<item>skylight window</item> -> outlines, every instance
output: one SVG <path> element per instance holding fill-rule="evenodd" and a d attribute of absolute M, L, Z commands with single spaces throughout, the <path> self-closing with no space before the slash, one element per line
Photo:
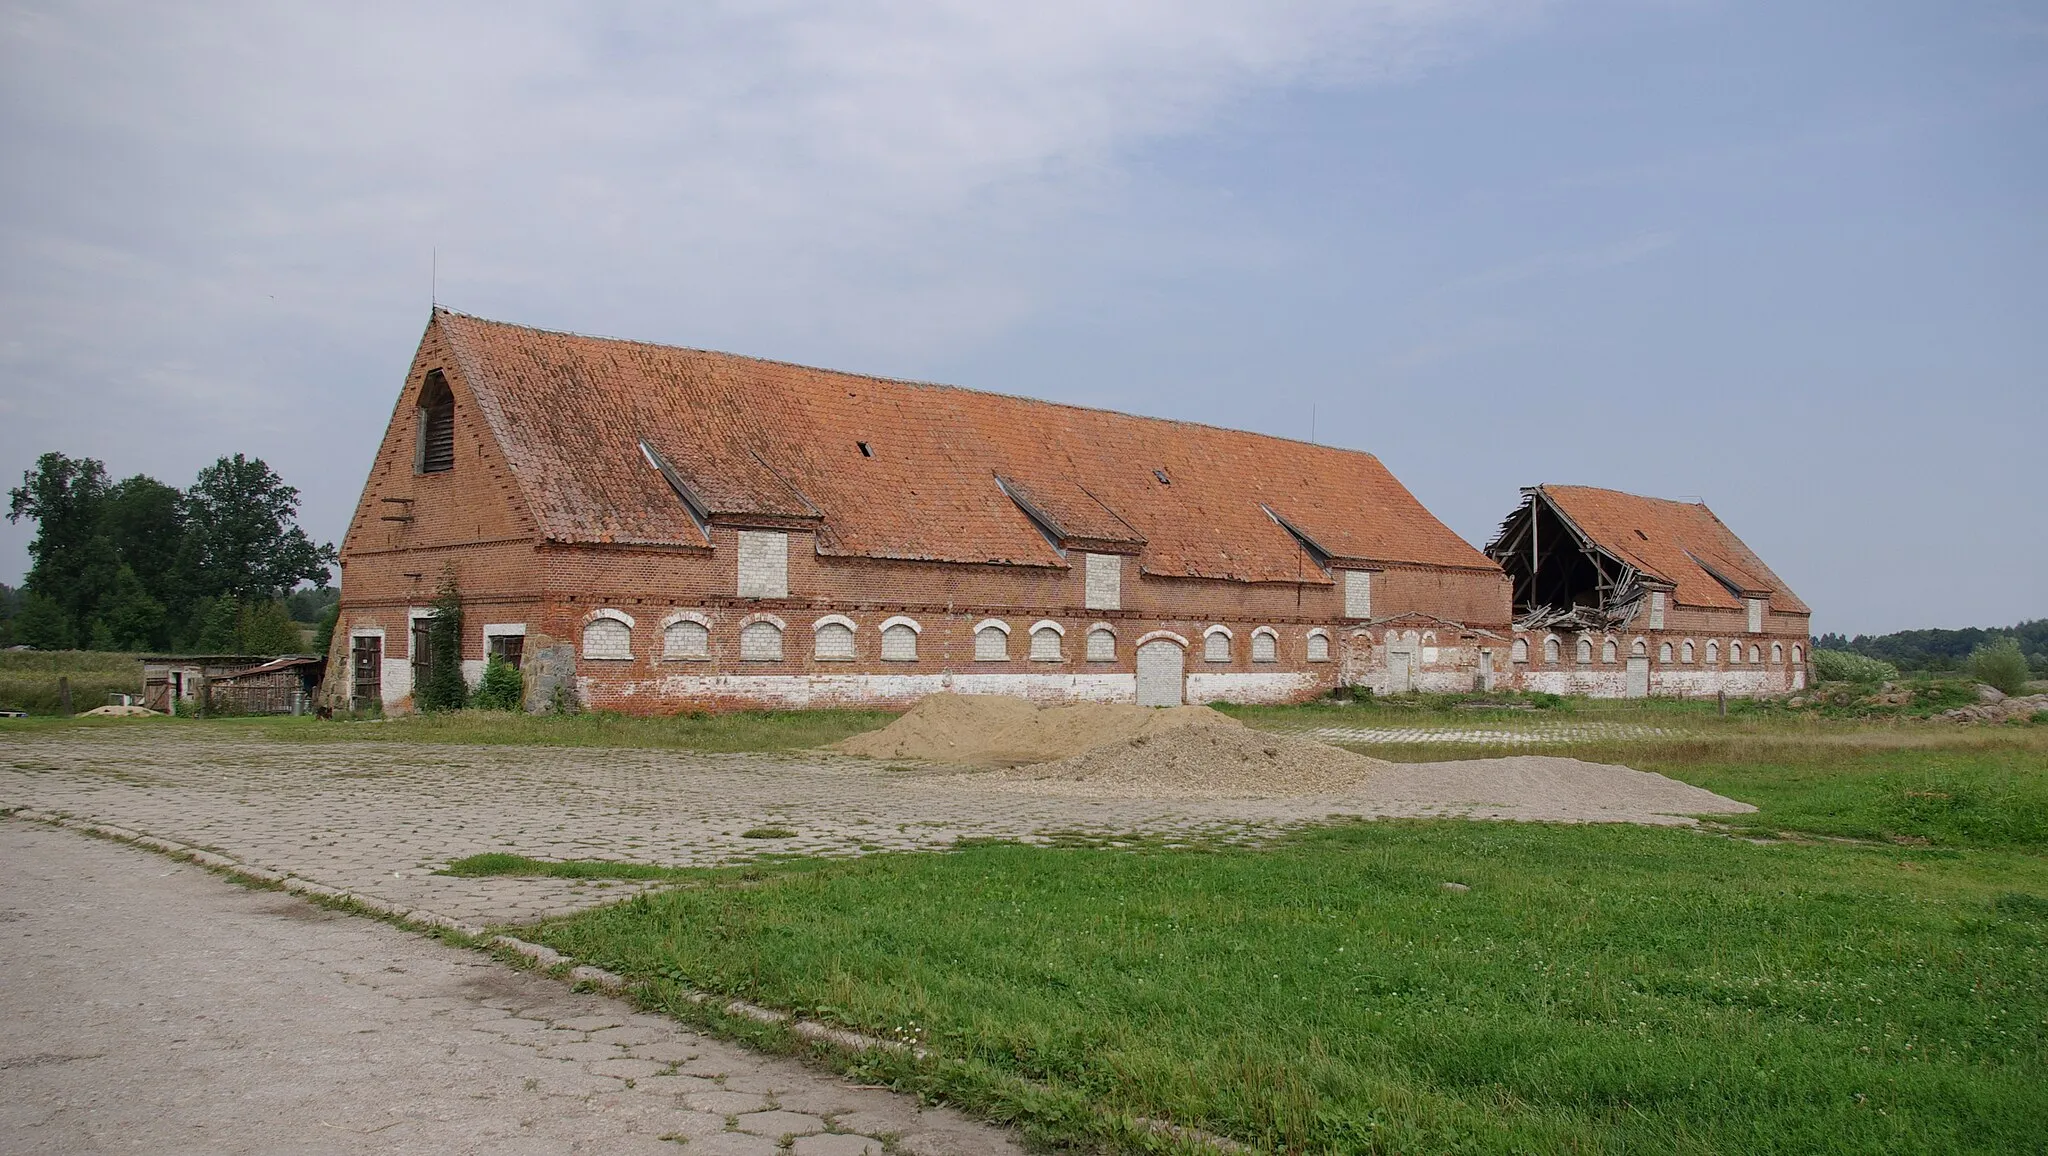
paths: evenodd
<path fill-rule="evenodd" d="M 1171 483 L 1166 471 L 1162 468 L 1157 468 L 1152 471 L 1157 481 L 1163 485 L 1170 485 Z"/>
<path fill-rule="evenodd" d="M 865 458 L 871 458 L 874 456 L 870 444 L 865 441 L 859 441 L 856 443 L 861 454 Z"/>

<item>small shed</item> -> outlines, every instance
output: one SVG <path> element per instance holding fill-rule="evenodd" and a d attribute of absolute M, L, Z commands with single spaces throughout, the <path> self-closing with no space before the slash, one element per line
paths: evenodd
<path fill-rule="evenodd" d="M 313 655 L 195 655 L 187 656 L 149 656 L 144 659 L 144 706 L 165 713 L 189 713 L 209 703 L 211 708 L 243 714 L 293 714 L 306 712 L 325 671 L 326 658 Z"/>

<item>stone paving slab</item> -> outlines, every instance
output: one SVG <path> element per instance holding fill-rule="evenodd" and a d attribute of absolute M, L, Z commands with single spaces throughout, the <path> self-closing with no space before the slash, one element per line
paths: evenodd
<path fill-rule="evenodd" d="M 11 1153 L 466 1153 L 741 1154 L 882 1152 L 885 1140 L 909 1156 L 1015 1156 L 1024 1152 L 1014 1135 L 967 1118 L 691 1032 L 671 1021 L 377 922 L 337 914 L 281 893 L 241 889 L 194 867 L 139 850 L 16 819 L 0 821 L 0 1024 L 0 1151 Z M 613 1059 L 590 1059 L 577 1046 L 598 1045 Z M 741 1128 L 727 1118 L 744 1101 Z"/>
<path fill-rule="evenodd" d="M 217 852 L 246 865 L 478 924 L 518 924 L 616 901 L 649 884 L 501 878 L 459 878 L 434 874 L 452 859 L 485 852 L 513 852 L 544 859 L 604 859 L 681 866 L 713 865 L 747 859 L 762 852 L 837 855 L 944 847 L 964 837 L 1047 838 L 1056 833 L 1181 833 L 1238 837 L 1345 811 L 1333 798 L 1098 800 L 989 793 L 942 769 L 893 769 L 871 761 L 825 755 L 724 755 L 648 750 L 425 745 L 369 742 L 309 743 L 84 727 L 0 736 L 0 808 L 30 808 L 111 825 Z M 793 839 L 749 839 L 744 832 L 769 826 L 794 830 Z"/>
<path fill-rule="evenodd" d="M 1660 738 L 1679 733 L 1670 729 L 1634 724 L 1587 722 L 1535 721 L 1510 725 L 1468 726 L 1406 726 L 1319 725 L 1306 723 L 1279 723 L 1261 728 L 1333 744 L 1419 744 L 1528 745 L 1612 741 L 1633 741 Z"/>

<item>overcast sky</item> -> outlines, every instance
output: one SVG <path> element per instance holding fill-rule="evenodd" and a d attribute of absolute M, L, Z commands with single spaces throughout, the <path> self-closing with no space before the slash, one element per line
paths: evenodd
<path fill-rule="evenodd" d="M 437 291 L 450 308 L 525 324 L 703 347 L 1229 425 L 1371 450 L 1453 529 L 1481 545 L 1527 483 L 1583 483 L 1706 501 L 1814 607 L 1816 631 L 2003 624 L 2048 612 L 2048 8 L 2027 1 L 1394 0 L 1372 3 L 882 0 L 850 4 L 0 3 L 0 472 L 9 481 L 53 448 L 182 485 L 218 455 L 258 454 L 302 490 L 308 531 L 339 539 Z M 19 581 L 31 527 L 0 523 L 0 578 Z"/>

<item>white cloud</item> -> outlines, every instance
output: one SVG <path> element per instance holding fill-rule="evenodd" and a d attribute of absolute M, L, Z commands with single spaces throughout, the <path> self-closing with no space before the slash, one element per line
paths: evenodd
<path fill-rule="evenodd" d="M 1041 308 L 1032 260 L 1064 220 L 1115 201 L 1123 153 L 1146 140 L 1199 131 L 1235 100 L 1273 86 L 1357 84 L 1409 78 L 1519 26 L 1535 5 L 1514 0 L 1039 2 L 464 4 L 101 3 L 0 5 L 0 334 L 0 393 L 20 404 L 0 436 L 0 467 L 57 447 L 179 480 L 199 463 L 313 422 L 331 430 L 290 469 L 317 523 L 338 526 L 426 306 L 429 252 L 438 249 L 443 302 L 510 319 L 801 358 L 815 350 L 862 351 L 877 368 L 998 334 Z"/>

